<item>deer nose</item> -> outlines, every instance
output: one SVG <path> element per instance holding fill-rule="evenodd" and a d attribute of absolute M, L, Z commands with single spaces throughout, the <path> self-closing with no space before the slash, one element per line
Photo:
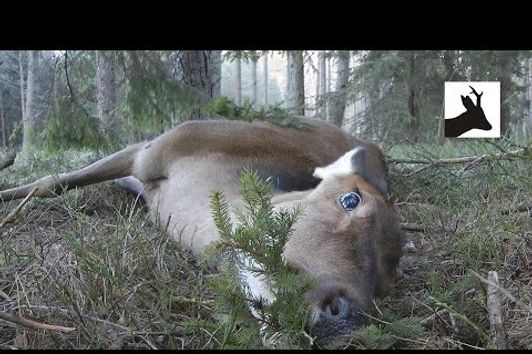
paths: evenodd
<path fill-rule="evenodd" d="M 349 335 L 355 330 L 369 323 L 368 319 L 357 300 L 344 296 L 338 296 L 323 304 L 318 312 L 314 314 L 315 323 L 313 327 L 313 332 L 316 336 L 318 346 L 325 345 L 336 338 L 342 336 Z"/>
<path fill-rule="evenodd" d="M 335 297 L 328 305 L 327 303 L 322 311 L 322 312 L 329 316 L 334 317 L 340 317 L 340 318 L 345 316 L 348 315 L 349 306 L 347 300 L 343 297 Z"/>

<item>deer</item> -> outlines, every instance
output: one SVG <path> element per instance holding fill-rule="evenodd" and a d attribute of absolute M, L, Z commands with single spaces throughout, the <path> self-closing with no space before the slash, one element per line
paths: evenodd
<path fill-rule="evenodd" d="M 26 197 L 31 192 L 38 197 L 49 198 L 71 189 L 110 180 L 142 197 L 146 202 L 152 220 L 166 226 L 166 230 L 180 246 L 198 256 L 219 238 L 209 206 L 209 197 L 214 190 L 223 190 L 226 202 L 232 209 L 243 205 L 238 183 L 238 176 L 244 168 L 253 168 L 264 178 L 274 182 L 272 203 L 277 211 L 300 207 L 304 211 L 293 226 L 293 232 L 285 244 L 282 256 L 284 262 L 294 267 L 302 275 L 313 275 L 317 280 L 317 286 L 304 295 L 310 309 L 308 327 L 320 344 L 368 324 L 374 297 L 391 294 L 403 243 L 399 219 L 391 196 L 384 154 L 375 143 L 353 137 L 336 126 L 317 119 L 305 119 L 306 128 L 285 128 L 262 121 L 195 120 L 182 123 L 154 139 L 134 144 L 77 170 L 46 176 L 28 184 L 0 191 L 0 200 L 4 202 Z M 269 301 L 275 301 L 275 295 L 268 287 L 268 281 L 243 268 L 244 280 L 255 294 Z"/>
<path fill-rule="evenodd" d="M 476 96 L 476 106 L 469 96 L 464 97 L 462 94 L 461 97 L 462 103 L 466 110 L 467 111 L 454 118 L 445 119 L 445 128 L 444 132 L 446 137 L 458 137 L 464 133 L 472 129 L 491 130 L 492 126 L 487 119 L 481 105 L 481 97 L 483 93 L 482 91 L 479 95 L 472 86 L 469 86 L 473 92 L 470 92 Z"/>

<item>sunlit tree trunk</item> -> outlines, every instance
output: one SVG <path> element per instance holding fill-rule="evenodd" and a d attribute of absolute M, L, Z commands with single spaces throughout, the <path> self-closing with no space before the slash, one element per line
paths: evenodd
<path fill-rule="evenodd" d="M 528 111 L 527 120 L 525 126 L 525 131 L 526 135 L 528 138 L 532 138 L 532 62 L 531 58 L 527 58 L 528 64 L 528 77 L 527 75 L 528 81 L 527 89 L 528 97 Z"/>
<path fill-rule="evenodd" d="M 330 114 L 328 121 L 336 126 L 341 127 L 343 123 L 344 116 L 346 105 L 347 89 L 347 85 L 349 77 L 349 51 L 338 51 L 337 56 L 337 77 L 335 87 L 335 92 L 329 103 L 330 107 Z"/>
<path fill-rule="evenodd" d="M 105 135 L 114 139 L 117 135 L 117 119 L 114 111 L 116 108 L 116 86 L 113 68 L 112 52 L 108 52 L 96 51 L 96 58 L 97 65 L 96 76 L 97 100 L 97 112 L 101 128 Z"/>
<path fill-rule="evenodd" d="M 266 52 L 263 56 L 263 102 L 264 106 L 268 106 L 268 52 Z"/>
<path fill-rule="evenodd" d="M 35 123 L 35 119 L 37 112 L 35 103 L 36 99 L 36 92 L 37 88 L 36 79 L 38 68 L 38 61 L 39 51 L 28 51 L 28 67 L 25 111 L 23 122 L 23 139 L 22 150 L 26 151 L 28 147 L 34 143 L 35 133 L 34 127 Z"/>
<path fill-rule="evenodd" d="M 24 123 L 25 119 L 25 83 L 24 74 L 23 59 L 23 55 L 24 51 L 19 51 L 19 86 L 20 92 L 21 108 L 21 112 L 22 120 Z"/>
<path fill-rule="evenodd" d="M 238 106 L 242 104 L 242 90 L 241 63 L 241 59 L 242 58 L 238 57 L 235 59 L 236 69 L 236 95 L 235 102 Z"/>
<path fill-rule="evenodd" d="M 295 109 L 296 114 L 303 116 L 305 114 L 304 89 L 304 74 L 303 51 L 289 51 L 287 55 L 287 94 L 288 106 Z"/>
<path fill-rule="evenodd" d="M 330 114 L 330 106 L 329 101 L 330 101 L 329 97 L 331 92 L 332 92 L 332 74 L 331 76 L 332 68 L 332 60 L 330 55 L 328 55 L 326 59 L 327 75 L 327 83 L 326 88 L 327 98 L 325 107 L 326 113 L 326 120 L 329 120 Z"/>
<path fill-rule="evenodd" d="M 2 144 L 4 148 L 5 148 L 7 144 L 6 139 L 6 133 L 5 129 L 6 129 L 4 112 L 3 95 L 3 90 L 0 90 L 0 119 L 2 131 Z"/>
<path fill-rule="evenodd" d="M 318 85 L 319 89 L 318 94 L 321 103 L 319 108 L 320 108 L 319 112 L 320 118 L 324 120 L 326 119 L 327 105 L 326 99 L 327 85 L 327 74 L 326 55 L 325 51 L 320 51 L 318 57 L 319 64 L 318 65 Z"/>
<path fill-rule="evenodd" d="M 253 105 L 257 105 L 257 60 L 254 58 L 252 58 L 251 63 L 251 79 L 252 97 L 252 101 Z"/>

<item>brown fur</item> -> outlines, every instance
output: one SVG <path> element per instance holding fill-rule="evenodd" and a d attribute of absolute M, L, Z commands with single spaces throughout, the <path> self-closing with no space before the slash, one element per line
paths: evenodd
<path fill-rule="evenodd" d="M 294 234 L 287 242 L 283 256 L 285 260 L 305 273 L 316 274 L 321 284 L 307 299 L 319 310 L 335 307 L 334 299 L 344 295 L 352 299 L 364 310 L 370 309 L 371 297 L 389 292 L 401 252 L 401 240 L 398 218 L 389 196 L 383 154 L 375 144 L 351 137 L 334 126 L 318 121 L 309 121 L 314 128 L 301 130 L 281 128 L 263 122 L 203 121 L 192 121 L 183 124 L 149 142 L 135 144 L 80 170 L 62 174 L 57 179 L 49 176 L 28 185 L 0 192 L 0 199 L 5 200 L 25 197 L 34 187 L 39 187 L 38 196 L 49 197 L 61 192 L 61 186 L 69 188 L 131 175 L 140 180 L 146 189 L 144 193 L 153 219 L 161 225 L 184 247 L 198 254 L 218 238 L 209 207 L 209 197 L 214 190 L 222 190 L 231 208 L 242 205 L 238 184 L 238 176 L 244 167 L 256 167 L 264 177 L 272 177 L 281 191 L 271 200 L 277 208 L 304 207 L 304 214 L 296 224 Z M 315 168 L 329 165 L 345 153 L 357 146 L 365 147 L 365 160 L 362 173 L 327 178 L 320 183 L 312 175 Z M 338 202 L 340 195 L 357 190 L 363 200 L 353 212 L 344 211 Z"/>

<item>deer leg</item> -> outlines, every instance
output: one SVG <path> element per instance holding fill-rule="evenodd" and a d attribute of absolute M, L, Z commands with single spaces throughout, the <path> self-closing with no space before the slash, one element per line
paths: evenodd
<path fill-rule="evenodd" d="M 97 161 L 86 167 L 73 171 L 56 175 L 50 175 L 42 178 L 34 182 L 18 187 L 2 191 L 0 191 L 0 201 L 6 201 L 23 198 L 29 194 L 33 189 L 38 188 L 35 195 L 39 197 L 54 197 L 60 194 L 64 190 L 68 190 L 77 187 L 96 183 L 121 177 L 124 177 L 132 174 L 134 162 L 138 152 L 146 143 L 142 142 L 137 144 L 132 145 L 111 155 Z"/>

